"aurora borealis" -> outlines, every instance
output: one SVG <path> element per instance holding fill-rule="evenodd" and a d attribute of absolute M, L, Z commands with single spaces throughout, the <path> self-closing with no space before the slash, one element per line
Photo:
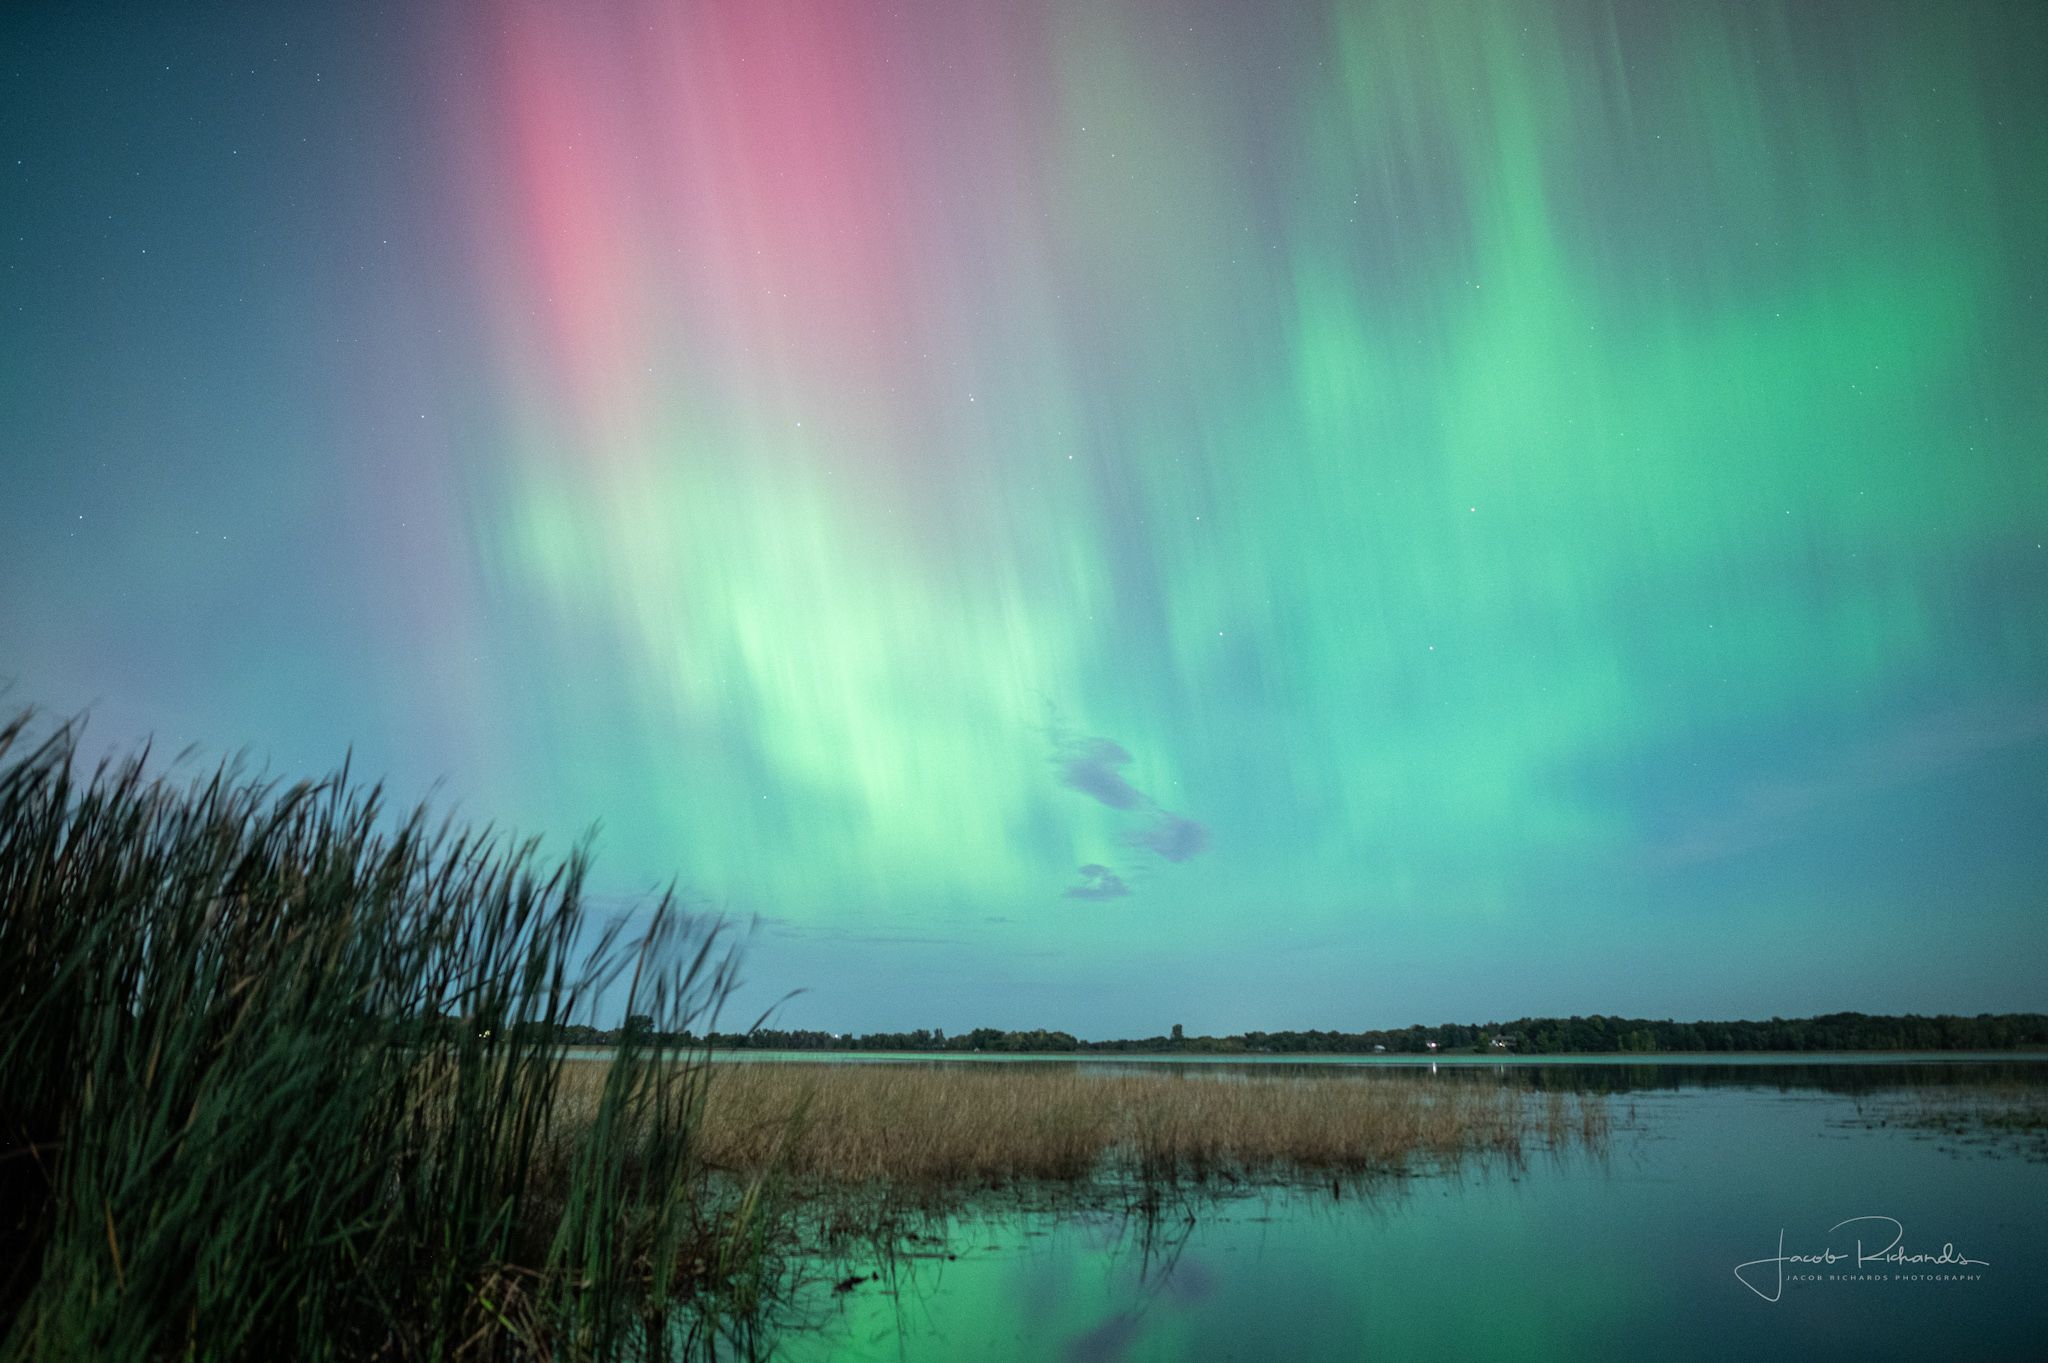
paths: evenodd
<path fill-rule="evenodd" d="M 1086 1034 L 1382 1025 L 1527 1014 L 1746 1015 L 2040 1008 L 2048 829 L 2048 175 L 2048 12 L 2030 3 L 624 3 L 165 13 L 54 4 L 11 11 L 5 25 L 0 669 L 22 702 L 95 711 L 97 731 L 316 771 L 341 756 L 565 845 L 600 820 L 599 867 L 621 893 L 671 876 L 703 902 L 763 918 L 750 972 L 794 1026 L 1061 1026 Z"/>

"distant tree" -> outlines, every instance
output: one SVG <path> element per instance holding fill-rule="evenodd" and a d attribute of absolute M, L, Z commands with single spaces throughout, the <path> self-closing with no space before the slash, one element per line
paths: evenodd
<path fill-rule="evenodd" d="M 1491 1038 L 1503 1036 L 1524 1054 L 1702 1052 L 2040 1049 L 2048 1046 L 2048 1016 L 2033 1014 L 1921 1017 L 1838 1013 L 1813 1018 L 1682 1022 L 1605 1016 L 1522 1018 L 1509 1023 L 1414 1025 L 1401 1029 L 1348 1033 L 1332 1031 L 1249 1032 L 1238 1036 L 1188 1038 L 1183 1026 L 1174 1024 L 1170 1036 L 1082 1041 L 1063 1031 L 980 1029 L 950 1037 L 942 1030 L 856 1035 L 813 1030 L 783 1031 L 764 1028 L 741 1034 L 711 1033 L 704 1042 L 718 1049 L 1039 1052 L 1361 1054 L 1383 1047 L 1392 1054 L 1420 1054 L 1432 1040 L 1444 1051 L 1487 1049 Z M 508 1024 L 488 1018 L 427 1010 L 416 1024 L 424 1038 L 449 1040 L 508 1027 L 518 1036 L 544 1036 L 549 1029 L 533 1021 Z M 652 1015 L 633 1013 L 619 1029 L 601 1032 L 587 1025 L 553 1024 L 552 1035 L 572 1045 L 630 1041 L 648 1045 L 658 1038 Z M 690 1044 L 687 1032 L 666 1038 Z"/>

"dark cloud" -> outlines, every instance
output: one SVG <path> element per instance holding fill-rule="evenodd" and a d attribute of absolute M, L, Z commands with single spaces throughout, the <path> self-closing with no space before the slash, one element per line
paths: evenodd
<path fill-rule="evenodd" d="M 1131 845 L 1150 849 L 1166 859 L 1176 863 L 1188 860 L 1206 850 L 1209 843 L 1209 832 L 1206 825 L 1162 809 L 1157 809 L 1157 821 L 1153 826 L 1126 833 L 1126 839 Z"/>
<path fill-rule="evenodd" d="M 1172 862 L 1184 862 L 1208 850 L 1210 834 L 1205 824 L 1163 808 L 1152 796 L 1130 784 L 1120 773 L 1134 758 L 1123 746 L 1108 738 L 1090 737 L 1066 740 L 1058 745 L 1055 758 L 1063 784 L 1113 809 L 1141 812 L 1149 816 L 1150 824 L 1125 833 L 1125 841 L 1132 846 L 1149 850 Z M 1104 893 L 1092 884 L 1068 890 L 1068 896 L 1080 898 L 1111 898 L 1131 893 L 1122 881 L 1110 876 L 1116 888 Z"/>
<path fill-rule="evenodd" d="M 1113 741 L 1101 738 L 1089 738 L 1063 745 L 1059 759 L 1063 783 L 1115 809 L 1133 809 L 1149 804 L 1149 798 L 1126 782 L 1118 771 L 1133 760 L 1129 752 Z"/>
<path fill-rule="evenodd" d="M 1124 881 L 1108 867 L 1100 864 L 1090 863 L 1078 867 L 1077 872 L 1084 882 L 1066 889 L 1065 897 L 1083 900 L 1108 900 L 1127 896 L 1131 893 Z"/>

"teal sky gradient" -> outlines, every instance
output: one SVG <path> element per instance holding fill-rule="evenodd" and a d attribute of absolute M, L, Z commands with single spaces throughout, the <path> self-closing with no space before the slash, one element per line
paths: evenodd
<path fill-rule="evenodd" d="M 597 820 L 602 878 L 620 894 L 672 876 L 704 903 L 762 917 L 750 970 L 763 998 L 802 985 L 784 1020 L 827 1027 L 1054 1026 L 1094 1035 L 1602 1012 L 1694 1016 L 2040 1008 L 2048 929 L 2048 342 L 2041 295 L 2048 258 L 2048 19 L 2035 4 L 620 4 L 385 5 L 332 15 L 27 6 L 4 21 L 0 371 L 0 667 L 24 702 L 94 711 L 99 734 L 254 753 L 293 774 L 339 757 L 565 844 Z"/>

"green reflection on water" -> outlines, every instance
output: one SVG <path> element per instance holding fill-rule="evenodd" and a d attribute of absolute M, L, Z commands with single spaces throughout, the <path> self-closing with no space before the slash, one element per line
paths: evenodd
<path fill-rule="evenodd" d="M 1520 1168 L 1494 1163 L 1382 1183 L 1359 1195 L 1303 1188 L 1167 1201 L 1151 1215 L 1112 1206 L 1062 1210 L 966 1210 L 946 1224 L 944 1255 L 910 1259 L 843 1294 L 822 1286 L 796 1304 L 774 1356 L 791 1360 L 1107 1360 L 1792 1358 L 1928 1356 L 2025 1357 L 2048 1327 L 2048 1243 L 2036 1213 L 2048 1207 L 2048 1166 L 1996 1145 L 1963 1150 L 1926 1132 L 1872 1124 L 1886 1103 L 1960 1084 L 2042 1087 L 2048 1067 L 2012 1061 L 1996 1065 L 1919 1067 L 1553 1069 L 1548 1078 L 1610 1091 L 1628 1124 L 1606 1155 L 1539 1156 Z M 1764 1301 L 1734 1278 L 1734 1265 L 1774 1253 L 1782 1229 L 1788 1248 L 1826 1243 L 1831 1225 L 1864 1214 L 1898 1217 L 1912 1251 L 1951 1243 L 1989 1264 L 1974 1282 L 1790 1282 L 1779 1302 Z M 1484 1074 L 1420 1071 L 1416 1082 L 1485 1082 Z"/>

